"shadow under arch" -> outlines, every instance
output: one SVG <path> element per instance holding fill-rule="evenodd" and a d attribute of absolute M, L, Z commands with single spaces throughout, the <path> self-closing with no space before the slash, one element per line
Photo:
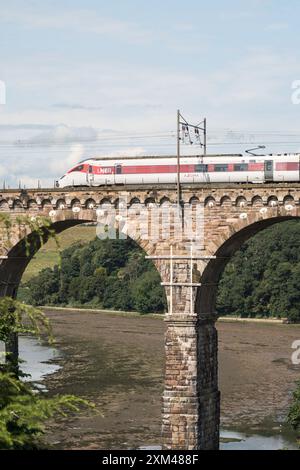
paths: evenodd
<path fill-rule="evenodd" d="M 227 264 L 235 253 L 243 244 L 253 236 L 267 228 L 273 225 L 290 220 L 299 220 L 299 217 L 295 216 L 281 216 L 265 219 L 251 224 L 236 232 L 223 243 L 218 249 L 215 254 L 216 258 L 209 261 L 201 277 L 201 286 L 199 287 L 197 292 L 195 306 L 198 316 L 211 314 L 213 317 L 216 313 L 216 302 L 219 282 L 222 274 Z"/>

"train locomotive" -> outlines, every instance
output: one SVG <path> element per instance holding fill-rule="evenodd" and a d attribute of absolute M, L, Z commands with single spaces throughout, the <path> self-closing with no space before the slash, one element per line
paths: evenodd
<path fill-rule="evenodd" d="M 296 182 L 300 180 L 300 154 L 284 154 L 259 156 L 249 154 L 245 155 L 239 154 L 196 156 L 181 156 L 180 161 L 180 183 L 239 183 Z M 138 184 L 171 184 L 177 182 L 177 156 L 152 157 L 143 156 L 141 157 L 130 157 L 114 159 L 104 157 L 87 159 L 80 162 L 72 168 L 56 182 L 56 186 L 61 188 L 73 186 L 96 186 Z"/>

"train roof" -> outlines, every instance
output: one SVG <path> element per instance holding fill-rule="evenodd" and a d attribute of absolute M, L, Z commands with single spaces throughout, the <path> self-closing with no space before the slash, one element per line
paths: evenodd
<path fill-rule="evenodd" d="M 158 159 L 177 158 L 177 156 L 175 155 L 145 155 L 141 156 L 116 156 L 110 157 L 106 156 L 100 157 L 92 157 L 86 158 L 79 163 L 81 163 L 90 160 L 118 160 L 143 159 Z M 241 157 L 244 155 L 240 154 L 210 154 L 205 156 L 201 155 L 180 155 L 180 158 L 192 158 L 199 157 L 197 158 L 219 157 Z"/>
<path fill-rule="evenodd" d="M 219 154 L 195 155 L 181 155 L 180 157 L 181 159 L 186 158 L 196 158 L 194 157 L 203 158 L 210 158 L 231 157 L 235 157 L 233 158 L 242 157 L 252 158 L 259 157 L 266 157 L 264 158 L 273 157 L 282 157 L 294 155 L 295 156 L 300 154 L 298 153 L 289 153 L 267 154 L 253 154 L 248 153 L 242 154 L 237 154 L 231 153 L 229 154 Z M 110 157 L 106 156 L 98 157 L 89 157 L 79 162 L 82 163 L 90 160 L 99 161 L 109 161 L 113 160 L 117 161 L 128 160 L 133 160 L 140 159 L 138 160 L 149 159 L 158 159 L 177 158 L 177 155 L 145 155 L 141 156 L 118 156 Z"/>

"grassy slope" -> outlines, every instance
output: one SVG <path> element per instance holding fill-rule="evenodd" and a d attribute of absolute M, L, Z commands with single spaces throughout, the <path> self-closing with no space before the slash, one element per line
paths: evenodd
<path fill-rule="evenodd" d="M 26 282 L 32 277 L 36 275 L 43 269 L 48 267 L 52 267 L 58 263 L 58 255 L 56 245 L 53 239 L 48 241 L 38 252 L 34 258 L 29 264 L 22 278 L 22 282 Z M 80 225 L 64 231 L 58 236 L 61 248 L 64 249 L 76 242 L 81 241 L 85 241 L 87 242 L 95 238 L 96 234 L 96 227 L 92 226 L 80 226 Z"/>

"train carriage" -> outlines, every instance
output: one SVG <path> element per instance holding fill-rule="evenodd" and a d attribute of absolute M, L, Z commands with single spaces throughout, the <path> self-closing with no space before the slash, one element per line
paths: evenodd
<path fill-rule="evenodd" d="M 300 163 L 300 154 L 287 154 L 258 156 L 250 155 L 232 155 L 189 156 L 181 157 L 180 162 L 180 183 L 241 183 L 246 182 L 253 183 L 295 181 L 299 181 Z M 122 159 L 100 158 L 87 159 L 79 163 L 57 181 L 57 187 L 80 186 L 94 186 L 136 184 L 160 184 L 177 183 L 177 160 L 175 156 L 165 157 L 127 157 Z"/>

